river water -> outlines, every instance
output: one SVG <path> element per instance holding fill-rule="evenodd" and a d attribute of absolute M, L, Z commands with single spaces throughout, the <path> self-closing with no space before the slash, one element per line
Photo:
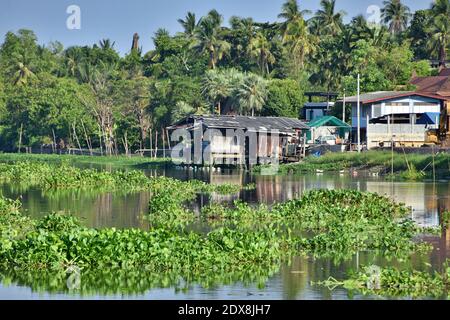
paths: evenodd
<path fill-rule="evenodd" d="M 187 291 L 174 288 L 153 288 L 137 294 L 98 294 L 94 292 L 87 295 L 81 295 L 76 292 L 48 292 L 44 289 L 20 284 L 13 282 L 0 284 L 0 299 L 350 299 L 361 299 L 374 298 L 352 294 L 343 289 L 331 290 L 310 284 L 331 277 L 343 280 L 349 270 L 357 270 L 364 265 L 394 265 L 400 268 L 413 266 L 420 270 L 430 265 L 438 270 L 450 255 L 450 230 L 444 230 L 441 236 L 427 236 L 426 240 L 433 244 L 434 250 L 425 257 L 414 257 L 409 261 L 389 261 L 383 257 L 362 252 L 354 256 L 353 260 L 335 264 L 331 259 L 316 259 L 309 257 L 296 257 L 288 264 L 281 266 L 280 270 L 267 281 L 263 287 L 255 283 L 246 284 L 239 282 L 209 288 L 193 285 Z M 439 226 L 441 213 L 450 210 L 450 181 L 426 182 L 394 182 L 362 173 L 358 175 L 342 174 L 316 174 L 269 176 L 253 175 L 237 170 L 216 170 L 202 169 L 196 170 L 185 168 L 155 169 L 143 168 L 148 176 L 164 175 L 183 180 L 198 179 L 211 183 L 256 184 L 256 189 L 243 191 L 233 195 L 205 197 L 199 197 L 197 202 L 193 204 L 194 211 L 211 202 L 228 202 L 239 198 L 251 204 L 282 202 L 292 199 L 311 189 L 353 189 L 378 193 L 387 196 L 412 208 L 411 218 L 423 226 Z M 3 184 L 0 188 L 0 193 L 9 198 L 21 199 L 24 209 L 30 216 L 38 218 L 52 211 L 63 211 L 81 217 L 85 225 L 98 228 L 106 227 L 127 228 L 149 228 L 143 217 L 148 210 L 149 192 L 140 192 L 128 194 L 114 193 L 105 193 L 101 194 L 85 191 L 47 191 L 36 188 L 25 188 L 17 185 Z"/>

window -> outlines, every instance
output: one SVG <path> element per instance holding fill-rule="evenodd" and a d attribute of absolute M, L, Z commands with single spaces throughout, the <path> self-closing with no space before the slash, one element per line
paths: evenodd
<path fill-rule="evenodd" d="M 409 102 L 392 102 L 384 104 L 388 107 L 393 107 L 408 106 L 410 105 Z"/>
<path fill-rule="evenodd" d="M 421 102 L 416 102 L 415 101 L 414 106 L 433 106 L 433 107 L 438 105 L 437 103 Z"/>

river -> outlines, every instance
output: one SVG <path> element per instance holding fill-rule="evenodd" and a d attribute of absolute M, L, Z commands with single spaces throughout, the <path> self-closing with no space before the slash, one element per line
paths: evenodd
<path fill-rule="evenodd" d="M 356 270 L 362 266 L 374 264 L 382 266 L 393 265 L 403 269 L 412 266 L 420 270 L 426 263 L 437 269 L 441 268 L 446 258 L 450 258 L 450 230 L 444 230 L 441 236 L 427 236 L 426 241 L 433 243 L 434 249 L 427 257 L 414 257 L 409 261 L 390 261 L 381 256 L 376 256 L 367 252 L 358 253 L 351 261 L 335 264 L 331 259 L 315 259 L 311 257 L 296 257 L 289 263 L 281 266 L 279 272 L 269 278 L 265 284 L 236 282 L 225 285 L 207 288 L 196 285 L 191 286 L 188 290 L 179 290 L 173 287 L 148 289 L 144 292 L 126 294 L 97 294 L 81 295 L 75 292 L 49 292 L 13 282 L 9 283 L 3 281 L 0 285 L 0 299 L 350 299 L 360 299 L 375 298 L 351 294 L 343 289 L 331 290 L 310 284 L 314 282 L 324 280 L 331 276 L 340 279 L 344 278 L 349 270 Z M 199 196 L 197 202 L 193 204 L 193 209 L 197 210 L 211 201 L 220 202 L 231 201 L 239 198 L 251 204 L 283 202 L 299 196 L 304 192 L 311 189 L 353 189 L 384 194 L 412 208 L 411 218 L 422 226 L 438 226 L 440 222 L 440 213 L 450 209 L 450 181 L 428 182 L 392 182 L 379 177 L 373 177 L 363 173 L 359 175 L 341 174 L 316 174 L 269 176 L 253 175 L 237 170 L 220 170 L 177 168 L 155 169 L 143 168 L 148 176 L 164 175 L 183 180 L 190 179 L 198 179 L 211 183 L 223 183 L 242 184 L 255 183 L 256 189 L 242 191 L 233 195 L 207 197 Z M 127 228 L 148 228 L 148 224 L 143 217 L 148 210 L 149 192 L 140 192 L 128 194 L 114 193 L 105 193 L 101 194 L 85 191 L 46 191 L 35 187 L 27 188 L 10 184 L 1 184 L 0 193 L 7 197 L 21 200 L 26 213 L 35 218 L 41 217 L 51 211 L 63 211 L 80 217 L 85 225 L 98 228 L 106 227 Z"/>

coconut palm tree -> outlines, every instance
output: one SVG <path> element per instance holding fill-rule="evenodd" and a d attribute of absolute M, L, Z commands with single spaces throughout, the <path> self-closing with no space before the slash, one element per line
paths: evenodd
<path fill-rule="evenodd" d="M 389 30 L 391 34 L 397 34 L 403 31 L 407 28 L 408 22 L 411 16 L 410 9 L 406 5 L 402 4 L 400 0 L 388 0 L 384 1 L 383 0 L 384 8 L 381 10 L 383 22 L 389 25 Z"/>
<path fill-rule="evenodd" d="M 229 43 L 222 39 L 221 26 L 223 19 L 214 9 L 209 14 L 201 19 L 198 26 L 195 31 L 195 41 L 191 47 L 202 54 L 208 54 L 209 58 L 209 65 L 210 69 L 215 69 L 218 62 L 229 52 L 231 47 Z"/>
<path fill-rule="evenodd" d="M 336 0 L 321 0 L 320 4 L 322 9 L 318 10 L 314 18 L 313 19 L 317 20 L 322 34 L 328 34 L 334 36 L 342 31 L 343 25 L 343 17 L 346 13 L 343 11 L 336 12 L 335 10 Z"/>
<path fill-rule="evenodd" d="M 280 32 L 283 38 L 285 38 L 288 31 L 288 28 L 290 24 L 296 23 L 301 20 L 304 21 L 304 15 L 311 13 L 311 11 L 307 10 L 300 10 L 299 4 L 297 0 L 287 0 L 282 7 L 282 12 L 277 17 L 285 20 L 280 26 Z"/>
<path fill-rule="evenodd" d="M 22 62 L 18 62 L 16 70 L 17 70 L 14 74 L 14 85 L 20 86 L 23 85 L 27 84 L 28 80 L 36 75 L 31 71 L 29 67 Z"/>
<path fill-rule="evenodd" d="M 448 0 L 434 0 L 431 6 L 431 10 L 433 14 L 433 16 L 443 15 L 450 18 L 450 1 Z"/>
<path fill-rule="evenodd" d="M 109 39 L 103 39 L 99 41 L 99 47 L 103 50 L 105 50 L 114 49 L 115 43 L 116 42 L 113 42 Z"/>
<path fill-rule="evenodd" d="M 297 71 L 304 66 L 304 62 L 307 56 L 313 53 L 316 47 L 316 37 L 310 34 L 306 22 L 300 19 L 295 22 L 292 22 L 289 26 L 285 35 L 283 43 L 286 45 L 288 51 L 292 58 L 295 68 Z"/>
<path fill-rule="evenodd" d="M 275 63 L 275 58 L 271 51 L 271 43 L 265 36 L 262 32 L 258 32 L 256 36 L 250 43 L 249 50 L 250 56 L 254 58 L 259 68 L 261 75 L 266 76 L 270 73 L 269 66 Z"/>
<path fill-rule="evenodd" d="M 450 43 L 450 18 L 443 15 L 439 15 L 433 19 L 431 26 L 427 30 L 430 35 L 427 45 L 428 48 L 432 54 L 437 54 L 439 65 L 445 67 L 447 58 L 447 47 Z"/>
<path fill-rule="evenodd" d="M 260 111 L 263 107 L 266 101 L 268 92 L 267 91 L 267 85 L 266 80 L 259 76 L 254 74 L 248 74 L 245 78 L 243 82 L 237 92 L 237 97 L 239 100 L 239 108 L 241 113 L 247 113 L 251 112 L 251 116 L 255 116 L 255 111 Z"/>
<path fill-rule="evenodd" d="M 197 27 L 197 22 L 195 13 L 189 12 L 188 12 L 184 20 L 182 19 L 178 19 L 178 21 L 183 28 L 184 30 L 184 34 L 185 34 L 187 38 L 193 38 L 195 34 L 195 31 Z"/>

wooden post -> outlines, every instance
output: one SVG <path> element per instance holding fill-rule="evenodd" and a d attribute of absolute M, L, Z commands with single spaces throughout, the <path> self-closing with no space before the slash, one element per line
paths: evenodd
<path fill-rule="evenodd" d="M 102 131 L 100 125 L 99 126 L 99 136 L 100 142 L 99 140 L 100 148 L 101 156 L 103 156 L 103 147 L 102 142 L 103 144 L 102 139 Z"/>
<path fill-rule="evenodd" d="M 166 135 L 169 149 L 171 149 L 171 145 L 170 141 L 169 132 L 167 128 L 166 129 Z"/>
<path fill-rule="evenodd" d="M 85 139 L 89 149 L 90 155 L 93 156 L 92 144 L 90 138 L 88 137 L 86 128 L 85 128 L 83 120 L 81 118 L 81 122 L 84 133 Z"/>
<path fill-rule="evenodd" d="M 23 123 L 21 123 L 19 134 L 19 146 L 18 153 L 21 153 L 22 138 L 23 130 Z"/>
<path fill-rule="evenodd" d="M 435 184 L 436 180 L 436 176 L 435 163 L 435 158 L 434 143 L 432 146 L 432 157 L 433 173 L 433 181 Z"/>
<path fill-rule="evenodd" d="M 152 128 L 150 128 L 149 133 L 150 146 L 150 150 L 153 150 L 153 142 L 152 138 L 153 138 Z M 149 155 L 152 156 L 152 154 Z"/>
<path fill-rule="evenodd" d="M 53 138 L 52 149 L 53 153 L 55 153 L 56 147 L 57 146 L 55 134 L 53 127 L 52 130 Z"/>
<path fill-rule="evenodd" d="M 160 129 L 162 130 L 162 144 L 163 150 L 162 148 L 163 152 L 163 158 L 165 158 L 165 132 L 164 128 Z"/>
<path fill-rule="evenodd" d="M 75 121 L 73 124 L 73 130 L 74 136 L 77 142 L 79 149 L 79 150 L 82 156 L 82 150 L 80 142 L 77 135 L 75 125 Z"/>
<path fill-rule="evenodd" d="M 154 158 L 157 158 L 157 156 L 158 144 L 157 146 L 158 140 L 157 141 L 158 137 L 158 130 L 155 130 L 155 147 L 154 154 Z"/>
<path fill-rule="evenodd" d="M 303 140 L 302 155 L 303 160 L 306 156 L 306 136 L 307 136 L 305 132 L 303 135 Z"/>

